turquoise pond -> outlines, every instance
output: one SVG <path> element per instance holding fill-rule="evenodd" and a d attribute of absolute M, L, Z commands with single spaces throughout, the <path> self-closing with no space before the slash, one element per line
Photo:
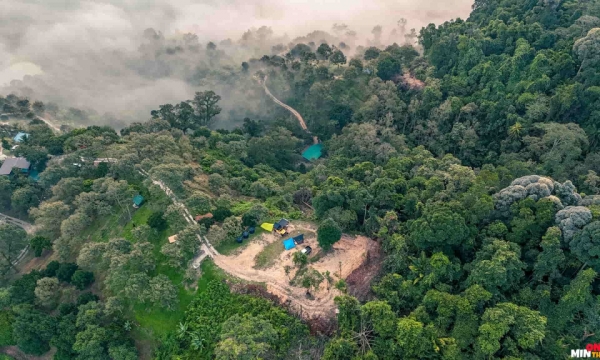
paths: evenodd
<path fill-rule="evenodd" d="M 322 155 L 322 144 L 316 144 L 307 148 L 302 154 L 303 157 L 308 160 L 312 160 L 319 159 Z"/>

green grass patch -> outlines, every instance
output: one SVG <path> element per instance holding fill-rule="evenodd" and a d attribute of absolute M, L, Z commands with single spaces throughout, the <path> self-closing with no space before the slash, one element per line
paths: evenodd
<path fill-rule="evenodd" d="M 123 237 L 130 241 L 134 241 L 133 237 L 131 233 L 134 227 L 134 226 L 138 226 L 146 224 L 148 219 L 151 215 L 153 213 L 152 209 L 144 204 L 133 214 L 132 219 L 123 229 Z"/>
<path fill-rule="evenodd" d="M 156 340 L 175 330 L 177 325 L 184 319 L 185 312 L 188 306 L 196 295 L 203 292 L 207 289 L 209 283 L 214 280 L 221 280 L 228 277 L 223 270 L 216 266 L 212 260 L 206 258 L 201 265 L 202 274 L 198 282 L 198 288 L 195 293 L 187 290 L 181 285 L 182 274 L 178 273 L 165 273 L 164 267 L 157 272 L 168 275 L 173 280 L 172 276 L 179 279 L 179 283 L 175 282 L 178 286 L 178 292 L 179 303 L 177 307 L 174 311 L 168 311 L 163 309 L 151 308 L 143 304 L 136 304 L 133 309 L 135 321 L 140 325 L 135 334 L 140 338 L 145 339 Z"/>
<path fill-rule="evenodd" d="M 255 233 L 250 235 L 248 239 L 244 239 L 243 243 L 238 243 L 234 240 L 230 241 L 224 241 L 220 243 L 220 244 L 216 246 L 216 250 L 220 253 L 224 255 L 230 255 L 244 248 L 250 244 L 254 240 L 261 237 L 260 236 L 267 231 L 259 227 L 256 227 Z"/>
<path fill-rule="evenodd" d="M 5 346 L 14 345 L 13 336 L 12 325 L 13 321 L 13 317 L 12 313 L 8 310 L 0 311 L 0 347 Z"/>
<path fill-rule="evenodd" d="M 276 260 L 285 250 L 284 246 L 282 241 L 276 241 L 267 245 L 255 258 L 255 264 L 254 268 L 259 269 L 265 269 L 270 267 L 274 264 Z"/>
<path fill-rule="evenodd" d="M 255 204 L 254 202 L 248 201 L 240 201 L 234 204 L 233 204 L 230 210 L 236 216 L 240 216 L 245 213 L 252 208 Z"/>
<path fill-rule="evenodd" d="M 128 216 L 127 212 L 116 211 L 107 216 L 97 219 L 89 226 L 82 231 L 80 237 L 87 240 L 88 239 L 95 242 L 107 242 L 112 239 L 122 236 L 122 230 L 125 222 Z M 141 209 L 133 214 L 133 218 Z"/>
<path fill-rule="evenodd" d="M 212 259 L 207 258 L 202 262 L 201 266 L 201 270 L 202 274 L 198 282 L 198 287 L 197 294 L 204 292 L 207 288 L 209 283 L 214 280 L 222 280 L 227 278 L 228 276 L 225 272 L 214 263 Z"/>

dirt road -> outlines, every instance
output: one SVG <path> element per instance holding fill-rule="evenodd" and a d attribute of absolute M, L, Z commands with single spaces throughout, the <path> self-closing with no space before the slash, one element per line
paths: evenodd
<path fill-rule="evenodd" d="M 48 120 L 39 116 L 36 117 L 46 123 L 49 127 L 58 132 L 61 132 L 60 128 L 54 125 Z"/>
<path fill-rule="evenodd" d="M 300 125 L 303 130 L 310 134 L 310 133 L 304 120 L 300 113 L 294 109 L 290 106 L 284 103 L 274 96 L 267 87 L 266 82 L 267 84 L 268 76 L 265 77 L 262 83 L 266 93 L 274 102 L 283 107 L 289 111 L 297 118 Z M 313 137 L 314 144 L 318 144 L 318 137 L 314 136 Z"/>
<path fill-rule="evenodd" d="M 202 244 L 201 253 L 197 258 L 210 256 L 218 267 L 233 276 L 249 282 L 260 283 L 266 283 L 268 291 L 280 297 L 283 302 L 288 302 L 292 309 L 303 316 L 308 318 L 320 316 L 330 317 L 334 315 L 335 307 L 333 299 L 339 293 L 335 290 L 325 291 L 318 291 L 313 300 L 306 298 L 306 289 L 289 285 L 289 281 L 283 273 L 283 267 L 276 271 L 254 269 L 250 266 L 241 265 L 239 259 L 234 256 L 225 256 L 219 253 L 210 243 L 207 239 L 197 235 Z M 188 209 L 162 181 L 152 179 L 146 171 L 139 170 L 140 174 L 147 177 L 167 194 L 174 204 L 182 208 L 184 213 L 184 219 L 191 224 L 195 222 Z M 329 260 L 324 259 L 315 265 L 316 268 L 327 268 L 327 262 L 333 262 L 335 267 L 343 259 Z M 351 238 L 344 236 L 338 246 L 343 247 L 348 241 L 353 242 Z M 347 276 L 352 269 L 344 267 L 342 275 Z M 196 258 L 193 263 L 197 262 Z M 359 239 L 363 241 L 367 239 Z"/>
<path fill-rule="evenodd" d="M 33 234 L 35 230 L 35 226 L 19 219 L 14 218 L 4 214 L 0 213 L 0 222 L 6 222 L 18 226 L 22 228 L 29 234 Z M 26 255 L 30 247 L 28 244 L 20 253 L 16 259 L 11 263 L 16 266 Z"/>

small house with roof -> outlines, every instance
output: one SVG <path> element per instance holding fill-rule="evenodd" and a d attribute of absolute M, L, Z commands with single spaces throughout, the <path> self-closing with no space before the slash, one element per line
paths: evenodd
<path fill-rule="evenodd" d="M 8 176 L 15 171 L 26 174 L 29 172 L 31 165 L 26 159 L 22 157 L 16 158 L 7 158 L 4 162 L 0 168 L 0 176 Z"/>
<path fill-rule="evenodd" d="M 14 142 L 16 143 L 20 143 L 24 141 L 28 136 L 29 138 L 29 134 L 24 132 L 18 132 L 14 138 L 13 139 Z"/>
<path fill-rule="evenodd" d="M 143 204 L 144 200 L 145 200 L 143 196 L 138 194 L 133 199 L 133 206 L 134 208 L 138 208 Z"/>

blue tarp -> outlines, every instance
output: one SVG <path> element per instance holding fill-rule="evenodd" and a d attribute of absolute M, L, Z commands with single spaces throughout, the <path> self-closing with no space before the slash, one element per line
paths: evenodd
<path fill-rule="evenodd" d="M 293 239 L 291 238 L 284 240 L 283 242 L 285 249 L 286 250 L 290 250 L 294 248 L 295 247 L 295 243 Z"/>

